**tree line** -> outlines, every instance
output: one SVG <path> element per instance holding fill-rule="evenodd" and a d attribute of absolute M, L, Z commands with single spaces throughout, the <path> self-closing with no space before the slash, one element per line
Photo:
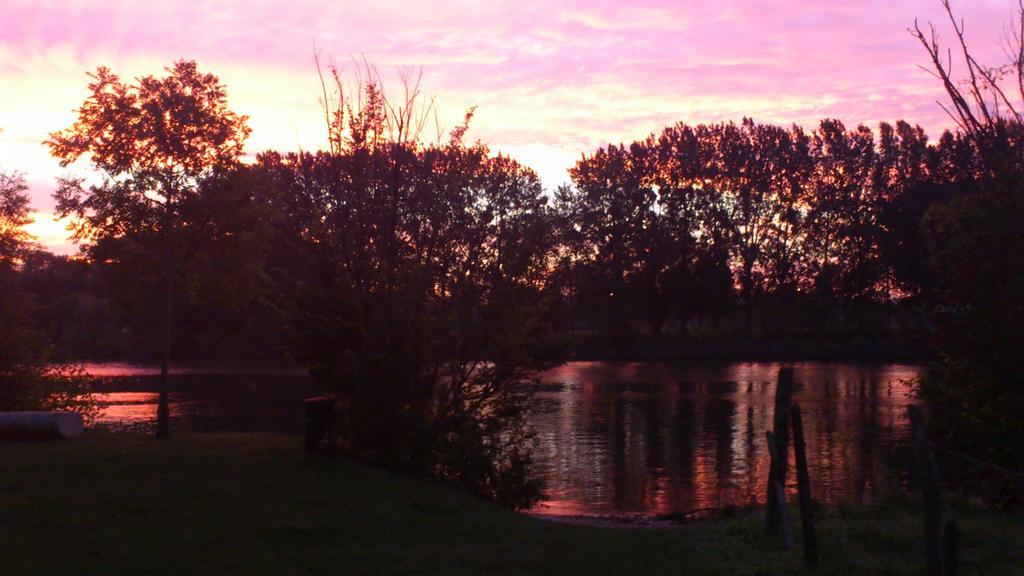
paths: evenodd
<path fill-rule="evenodd" d="M 963 135 L 947 132 L 932 143 L 921 128 L 903 121 L 881 124 L 876 132 L 862 125 L 850 130 L 839 120 L 825 119 L 810 133 L 798 126 L 784 127 L 744 119 L 741 123 L 679 124 L 628 145 L 608 146 L 582 158 L 571 171 L 573 185 L 557 190 L 553 206 L 561 229 L 555 273 L 565 292 L 574 295 L 583 313 L 612 333 L 625 333 L 630 320 L 645 321 L 656 335 L 669 319 L 683 325 L 696 316 L 727 313 L 734 301 L 743 305 L 743 332 L 753 335 L 753 308 L 758 302 L 784 306 L 798 299 L 805 305 L 840 309 L 860 302 L 905 302 L 926 298 L 934 287 L 926 265 L 926 240 L 921 218 L 930 206 L 941 203 L 963 183 L 973 179 L 978 158 Z"/>
<path fill-rule="evenodd" d="M 563 335 L 562 345 L 589 337 L 613 343 L 661 336 L 674 342 L 699 337 L 697 326 L 718 325 L 720 337 L 780 338 L 796 333 L 805 338 L 826 338 L 833 332 L 885 335 L 888 327 L 863 325 L 870 313 L 895 308 L 925 323 L 937 290 L 924 215 L 930 208 L 967 194 L 979 170 L 977 153 L 962 133 L 946 132 L 936 141 L 905 121 L 849 129 L 837 120 L 823 120 L 813 131 L 746 120 L 736 123 L 672 126 L 631 144 L 611 145 L 582 156 L 570 172 L 572 184 L 545 192 L 533 171 L 478 144 L 452 140 L 440 143 L 404 142 L 409 157 L 398 162 L 399 178 L 419 196 L 394 206 L 396 223 L 432 217 L 456 187 L 427 178 L 441 169 L 466 171 L 458 185 L 473 190 L 500 187 L 530 188 L 534 203 L 516 222 L 529 220 L 531 250 L 536 253 L 535 288 L 544 295 L 544 312 L 553 332 Z M 383 133 L 376 142 L 320 153 L 261 153 L 253 163 L 206 169 L 179 207 L 177 238 L 164 242 L 154 210 L 162 200 L 143 189 L 131 207 L 123 198 L 115 208 L 135 219 L 131 235 L 121 228 L 104 234 L 86 218 L 77 219 L 88 259 L 67 260 L 38 251 L 21 260 L 21 269 L 37 296 L 53 309 L 46 315 L 48 331 L 69 357 L 92 358 L 159 355 L 163 309 L 152 304 L 167 288 L 156 281 L 168 261 L 177 272 L 173 348 L 196 359 L 252 359 L 286 349 L 278 311 L 268 304 L 277 271 L 292 270 L 305 255 L 290 239 L 331 210 L 358 221 L 335 224 L 354 231 L 384 217 L 379 184 L 350 174 L 361 146 L 361 170 L 385 170 L 395 161 L 367 160 L 383 153 Z M 70 198 L 87 191 L 74 179 L 62 187 L 67 215 L 112 218 Z M 479 198 L 446 209 L 478 212 L 475 217 L 508 218 L 494 198 Z M 455 249 L 454 240 L 425 239 L 435 224 L 422 222 L 414 242 L 435 251 Z M 335 177 L 370 189 L 359 199 L 351 187 L 331 192 L 347 201 L 334 205 L 325 190 L 339 186 L 325 181 Z M 447 225 L 462 226 L 465 222 L 453 218 Z"/>

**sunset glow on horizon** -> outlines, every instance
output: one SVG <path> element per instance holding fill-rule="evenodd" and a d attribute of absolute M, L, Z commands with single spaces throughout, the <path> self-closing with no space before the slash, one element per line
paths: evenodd
<path fill-rule="evenodd" d="M 933 138 L 952 124 L 935 101 L 944 99 L 942 85 L 919 67 L 928 57 L 906 30 L 915 20 L 935 22 L 943 39 L 952 40 L 939 0 L 869 1 L 848 4 L 825 0 L 778 2 L 644 0 L 640 2 L 505 0 L 490 2 L 253 2 L 201 0 L 186 2 L 7 1 L 3 3 L 0 33 L 0 169 L 24 173 L 37 214 L 30 230 L 45 247 L 63 253 L 74 251 L 60 224 L 53 221 L 55 178 L 65 173 L 42 144 L 51 132 L 70 126 L 86 94 L 87 72 L 105 64 L 125 78 L 160 73 L 176 59 L 193 59 L 227 85 L 231 109 L 250 117 L 249 155 L 265 150 L 314 150 L 326 147 L 313 49 L 354 71 L 353 59 L 369 61 L 393 87 L 401 70 L 422 70 L 424 93 L 436 96 L 442 126 L 454 126 L 470 107 L 477 106 L 469 135 L 535 169 L 549 189 L 569 179 L 565 171 L 580 155 L 612 142 L 630 141 L 677 122 L 698 123 L 752 117 L 760 121 L 814 127 L 821 118 L 838 118 L 850 126 L 903 119 L 923 126 Z M 1005 61 L 999 50 L 1017 3 L 1011 0 L 954 1 L 980 57 L 994 63 Z"/>

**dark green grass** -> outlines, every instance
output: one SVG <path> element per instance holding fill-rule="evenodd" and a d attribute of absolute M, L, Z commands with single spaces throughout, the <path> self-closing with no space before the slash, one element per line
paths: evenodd
<path fill-rule="evenodd" d="M 805 573 L 798 551 L 788 552 L 764 534 L 760 512 L 665 529 L 604 528 L 559 524 L 512 513 L 435 483 L 411 480 L 346 461 L 303 457 L 299 438 L 257 435 L 179 435 L 163 443 L 139 435 L 88 433 L 78 442 L 0 444 L 0 574 L 765 574 Z M 823 560 L 817 574 L 922 574 L 921 519 L 913 505 L 831 510 L 820 519 L 819 531 Z M 986 574 L 1024 574 L 1024 516 L 960 508 L 952 510 L 964 530 L 965 559 L 982 565 Z"/>

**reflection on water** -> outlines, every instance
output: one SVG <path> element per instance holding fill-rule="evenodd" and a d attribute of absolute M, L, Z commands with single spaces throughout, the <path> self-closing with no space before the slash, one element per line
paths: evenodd
<path fill-rule="evenodd" d="M 538 433 L 538 468 L 546 483 L 547 497 L 534 511 L 548 514 L 599 515 L 688 513 L 696 510 L 764 502 L 768 462 L 764 433 L 771 425 L 777 363 L 706 365 L 659 363 L 614 364 L 575 361 L 544 374 L 531 420 Z M 802 405 L 814 499 L 827 503 L 871 498 L 904 484 L 909 460 L 907 407 L 913 400 L 908 382 L 920 373 L 915 365 L 796 364 L 794 398 Z M 316 392 L 308 378 L 294 371 L 176 370 L 172 371 L 171 419 L 177 429 L 300 433 L 303 425 L 302 400 Z M 87 366 L 88 372 L 107 377 L 95 399 L 102 409 L 95 425 L 109 428 L 151 430 L 155 418 L 159 370 L 143 366 L 102 364 Z"/>
<path fill-rule="evenodd" d="M 761 363 L 701 366 L 660 363 L 613 364 L 603 363 L 570 363 L 547 373 L 532 420 L 539 433 L 539 463 L 548 484 L 547 498 L 535 511 L 552 514 L 679 514 L 698 510 L 764 502 L 768 467 L 765 433 L 771 427 L 777 364 Z M 870 499 L 884 491 L 898 489 L 906 477 L 908 432 L 906 408 L 913 400 L 908 380 L 918 377 L 919 367 L 902 365 L 873 366 L 809 363 L 795 365 L 795 399 L 802 406 L 811 480 L 815 499 L 827 503 L 853 499 Z M 791 476 L 789 489 L 795 491 L 795 479 Z"/>
<path fill-rule="evenodd" d="M 180 430 L 301 433 L 304 419 L 303 399 L 316 393 L 309 378 L 298 371 L 265 371 L 240 373 L 236 370 L 192 369 L 173 369 L 169 405 L 172 428 Z M 159 369 L 144 366 L 103 364 L 86 366 L 86 371 L 101 378 L 98 392 L 92 395 L 99 409 L 94 426 L 116 430 L 154 431 L 159 385 Z"/>
<path fill-rule="evenodd" d="M 249 368 L 193 367 L 171 366 L 168 373 L 173 376 L 179 376 L 190 375 L 194 376 L 229 375 L 237 375 L 241 373 L 253 376 L 302 376 L 304 372 L 294 369 L 269 369 Z M 159 366 L 124 362 L 104 362 L 102 363 L 85 363 L 80 365 L 86 373 L 98 377 L 133 377 L 156 376 L 160 375 L 161 371 Z"/>
<path fill-rule="evenodd" d="M 105 392 L 92 394 L 92 398 L 99 410 L 96 418 L 93 423 L 94 426 L 123 430 L 148 431 L 153 427 L 158 403 L 159 392 Z M 169 397 L 169 413 L 172 420 L 183 421 L 190 421 L 197 417 L 201 419 L 206 415 L 217 411 L 221 408 L 215 401 L 205 400 L 188 400 L 179 393 L 171 393 Z"/>

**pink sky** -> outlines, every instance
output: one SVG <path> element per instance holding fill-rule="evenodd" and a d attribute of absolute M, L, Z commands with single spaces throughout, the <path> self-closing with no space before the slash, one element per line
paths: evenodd
<path fill-rule="evenodd" d="M 453 126 L 469 106 L 479 106 L 470 134 L 534 167 L 550 188 L 567 179 L 565 169 L 582 153 L 608 143 L 635 139 L 677 121 L 695 123 L 751 116 L 758 120 L 814 126 L 821 117 L 836 117 L 850 125 L 902 118 L 923 125 L 933 136 L 950 124 L 935 102 L 942 97 L 941 87 L 919 67 L 926 55 L 905 30 L 916 18 L 937 21 L 946 40 L 950 35 L 938 0 L 666 1 L 615 2 L 606 0 L 345 1 L 163 0 L 91 2 L 81 1 L 5 0 L 0 21 L 0 169 L 25 173 L 39 214 L 32 229 L 43 243 L 61 252 L 70 250 L 60 226 L 52 222 L 52 181 L 62 172 L 41 144 L 49 132 L 68 126 L 85 95 L 85 71 L 106 64 L 126 77 L 156 72 L 176 59 L 191 58 L 226 82 L 233 109 L 250 116 L 253 132 L 247 151 L 313 149 L 324 147 L 316 76 L 312 64 L 313 44 L 343 65 L 361 55 L 379 67 L 386 80 L 395 78 L 399 70 L 422 68 L 425 92 L 437 96 L 443 123 Z M 1017 0 L 954 0 L 954 7 L 966 20 L 968 38 L 988 62 L 1003 62 L 999 44 L 1006 35 Z"/>

